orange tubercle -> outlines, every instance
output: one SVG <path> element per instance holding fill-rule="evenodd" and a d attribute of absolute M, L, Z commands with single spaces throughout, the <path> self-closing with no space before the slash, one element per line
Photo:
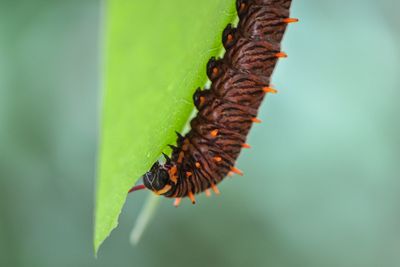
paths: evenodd
<path fill-rule="evenodd" d="M 285 23 L 289 23 L 287 24 L 291 23 L 295 23 L 299 21 L 299 19 L 297 18 L 287 18 L 283 19 L 284 24 Z"/>
<path fill-rule="evenodd" d="M 202 165 L 198 162 L 195 163 L 196 168 L 200 168 L 201 166 Z"/>
<path fill-rule="evenodd" d="M 208 197 L 212 196 L 211 195 L 211 193 L 209 189 L 206 189 L 205 191 L 205 195 Z"/>
<path fill-rule="evenodd" d="M 273 94 L 277 93 L 277 90 L 273 88 L 269 87 L 264 87 L 263 90 L 265 93 L 273 93 Z"/>
<path fill-rule="evenodd" d="M 190 192 L 189 191 L 188 196 L 191 201 L 193 205 L 194 204 L 196 203 L 194 195 L 192 192 Z"/>
<path fill-rule="evenodd" d="M 242 143 L 242 148 L 251 148 L 251 146 L 249 144 L 245 143 L 243 145 Z"/>
<path fill-rule="evenodd" d="M 211 187 L 215 194 L 218 195 L 220 194 L 220 192 L 216 185 L 213 183 L 211 183 Z"/>
<path fill-rule="evenodd" d="M 178 176 L 176 175 L 172 175 L 174 176 L 170 176 L 170 180 L 175 184 L 177 184 Z"/>
<path fill-rule="evenodd" d="M 189 139 L 185 139 L 185 141 L 183 143 L 182 147 L 182 151 L 187 151 L 189 146 Z"/>
<path fill-rule="evenodd" d="M 278 52 L 280 53 L 276 53 L 275 56 L 278 58 L 287 58 L 287 54 L 283 52 Z"/>
<path fill-rule="evenodd" d="M 214 67 L 213 70 L 213 74 L 216 75 L 217 75 L 219 71 L 217 67 Z"/>
<path fill-rule="evenodd" d="M 216 130 L 211 131 L 211 133 L 210 133 L 212 137 L 216 137 L 217 136 L 219 131 L 217 130 L 219 129 L 214 129 Z"/>
<path fill-rule="evenodd" d="M 222 161 L 222 158 L 217 156 L 218 157 L 214 157 L 214 161 L 218 162 Z"/>
<path fill-rule="evenodd" d="M 192 176 L 192 172 L 186 172 L 186 177 L 188 177 Z"/>
<path fill-rule="evenodd" d="M 177 163 L 182 163 L 184 157 L 184 153 L 182 150 L 179 154 L 178 158 Z"/>
<path fill-rule="evenodd" d="M 169 172 L 170 180 L 176 184 L 177 182 L 178 175 L 177 177 L 176 173 L 177 175 L 177 169 L 176 165 L 174 165 L 170 168 Z"/>
<path fill-rule="evenodd" d="M 231 170 L 233 172 L 242 176 L 243 176 L 243 172 L 237 168 L 236 167 L 232 167 Z"/>
<path fill-rule="evenodd" d="M 256 118 L 252 118 L 252 122 L 255 123 L 261 123 L 262 121 L 260 119 Z"/>
<path fill-rule="evenodd" d="M 182 199 L 183 198 L 175 198 L 175 200 L 173 204 L 175 207 L 178 207 Z"/>
<path fill-rule="evenodd" d="M 203 96 L 202 96 L 199 98 L 200 102 L 200 106 L 202 106 L 203 105 L 205 101 L 205 97 Z"/>

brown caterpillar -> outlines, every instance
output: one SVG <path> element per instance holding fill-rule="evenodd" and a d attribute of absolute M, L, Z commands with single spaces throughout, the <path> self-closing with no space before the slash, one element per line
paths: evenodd
<path fill-rule="evenodd" d="M 270 85 L 270 78 L 279 58 L 287 57 L 285 53 L 280 51 L 280 44 L 288 23 L 299 21 L 289 17 L 289 11 L 292 0 L 237 0 L 236 5 L 239 21 L 237 28 L 233 28 L 229 23 L 221 35 L 226 52 L 222 59 L 211 58 L 207 65 L 207 75 L 212 83 L 210 89 L 206 90 L 197 89 L 193 97 L 194 104 L 198 110 L 197 116 L 190 121 L 191 129 L 185 136 L 178 135 L 177 146 L 170 146 L 173 152 L 171 158 L 163 154 L 166 159 L 165 165 L 155 162 L 150 171 L 142 176 L 144 185 L 134 186 L 130 191 L 147 188 L 159 195 L 176 199 L 174 205 L 178 206 L 182 197 L 189 197 L 193 204 L 195 203 L 194 195 L 204 191 L 208 196 L 210 187 L 215 193 L 220 194 L 216 186 L 230 172 L 242 175 L 241 171 L 235 167 L 235 162 L 242 148 L 251 147 L 245 143 L 247 135 L 253 123 L 261 122 L 257 119 L 258 109 L 266 93 L 277 93 Z"/>

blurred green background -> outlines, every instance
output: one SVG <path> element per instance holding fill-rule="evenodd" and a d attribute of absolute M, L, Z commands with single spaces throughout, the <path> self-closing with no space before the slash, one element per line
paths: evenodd
<path fill-rule="evenodd" d="M 253 128 L 248 141 L 254 148 L 241 154 L 238 165 L 247 175 L 230 179 L 220 185 L 221 196 L 208 199 L 201 195 L 195 207 L 185 202 L 176 210 L 167 199 L 163 201 L 138 246 L 132 247 L 128 242 L 130 229 L 146 196 L 145 191 L 129 196 L 118 227 L 100 250 L 98 260 L 93 258 L 92 233 L 96 160 L 101 88 L 101 36 L 104 20 L 101 16 L 103 5 L 100 1 L 0 0 L 0 266 L 356 266 L 400 266 L 400 125 L 399 121 L 400 77 L 400 1 L 391 0 L 317 1 L 294 1 L 292 14 L 302 22 L 290 27 L 283 44 L 290 58 L 280 62 L 272 82 L 281 91 L 278 95 L 269 97 L 262 107 L 260 116 L 264 123 Z"/>

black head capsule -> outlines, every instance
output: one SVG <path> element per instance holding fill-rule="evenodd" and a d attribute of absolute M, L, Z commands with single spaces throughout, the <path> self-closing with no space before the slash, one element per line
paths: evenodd
<path fill-rule="evenodd" d="M 168 171 L 165 167 L 164 165 L 160 165 L 158 161 L 153 164 L 153 165 L 150 171 L 143 175 L 142 177 L 145 187 L 159 195 L 163 194 L 167 192 L 171 189 L 171 185 L 169 183 L 169 175 Z"/>

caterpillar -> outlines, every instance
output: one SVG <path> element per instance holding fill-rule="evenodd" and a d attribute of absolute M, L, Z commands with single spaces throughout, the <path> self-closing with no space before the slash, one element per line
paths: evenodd
<path fill-rule="evenodd" d="M 170 198 L 175 198 L 174 205 L 178 206 L 183 197 L 188 197 L 194 205 L 194 195 L 203 192 L 210 196 L 210 189 L 219 194 L 217 186 L 226 176 L 235 173 L 243 176 L 242 171 L 235 167 L 235 162 L 243 148 L 251 148 L 246 142 L 246 137 L 253 123 L 261 122 L 257 117 L 258 109 L 266 94 L 278 92 L 270 84 L 270 79 L 278 59 L 288 57 L 279 47 L 288 23 L 298 22 L 298 19 L 288 17 L 291 4 L 291 0 L 236 0 L 236 7 L 239 20 L 236 29 L 229 23 L 222 32 L 222 42 L 226 51 L 222 59 L 213 57 L 208 61 L 206 69 L 211 85 L 209 89 L 202 90 L 198 87 L 193 96 L 193 102 L 198 111 L 197 116 L 190 121 L 191 130 L 184 136 L 177 133 L 177 146 L 170 145 L 172 152 L 171 158 L 164 154 L 165 163 L 155 162 L 149 171 L 142 176 L 143 184 L 133 187 L 129 192 L 147 188 L 157 194 Z"/>

